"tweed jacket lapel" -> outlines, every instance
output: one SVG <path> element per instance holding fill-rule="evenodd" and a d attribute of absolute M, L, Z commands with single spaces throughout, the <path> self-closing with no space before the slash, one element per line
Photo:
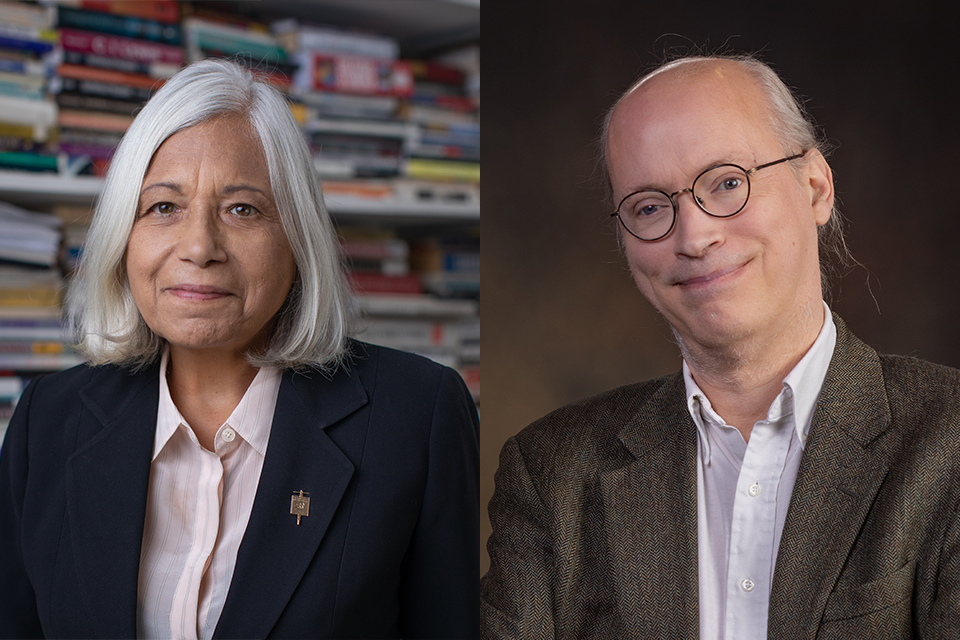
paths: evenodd
<path fill-rule="evenodd" d="M 214 637 L 266 637 L 278 620 L 318 550 L 355 470 L 353 464 L 325 431 L 367 403 L 368 397 L 358 378 L 340 369 L 332 379 L 315 372 L 306 375 L 284 372 L 266 456 L 250 519 L 240 547 L 232 582 Z M 301 489 L 311 494 L 310 514 L 298 526 L 296 517 L 290 514 L 290 500 L 293 492 Z"/>
<path fill-rule="evenodd" d="M 696 429 L 686 407 L 683 377 L 678 374 L 669 378 L 661 389 L 637 411 L 633 418 L 620 432 L 619 439 L 635 458 L 630 464 L 603 473 L 601 477 L 605 536 L 611 555 L 617 604 L 624 627 L 637 637 L 682 638 L 697 639 L 699 631 L 698 619 Z"/>
<path fill-rule="evenodd" d="M 71 536 L 77 575 L 88 611 L 103 614 L 93 620 L 98 637 L 135 637 L 139 566 L 159 393 L 158 364 L 141 374 L 131 375 L 121 369 L 106 367 L 95 371 L 90 382 L 80 392 L 80 398 L 88 410 L 81 413 L 77 437 L 79 443 L 77 451 L 67 461 L 67 522 L 65 528 Z"/>
<path fill-rule="evenodd" d="M 834 315 L 838 334 L 836 347 L 816 409 L 783 530 L 771 593 L 768 636 L 778 638 L 814 638 L 829 596 L 888 470 L 890 439 L 881 437 L 890 424 L 890 411 L 878 355 L 849 332 L 838 316 Z M 803 636 L 797 630 L 807 630 Z"/>

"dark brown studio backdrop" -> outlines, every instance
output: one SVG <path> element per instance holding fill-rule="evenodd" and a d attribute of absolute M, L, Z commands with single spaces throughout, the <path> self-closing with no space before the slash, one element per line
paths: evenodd
<path fill-rule="evenodd" d="M 830 159 L 853 253 L 864 265 L 845 276 L 834 307 L 858 336 L 879 350 L 912 355 L 956 367 L 960 365 L 960 173 L 957 90 L 959 57 L 953 26 L 936 5 L 914 2 L 883 10 L 876 2 L 846 3 L 747 3 L 484 0 L 482 16 L 484 88 L 483 127 L 483 385 L 481 447 L 481 540 L 485 543 L 490 531 L 486 513 L 500 449 L 505 439 L 553 408 L 612 387 L 677 371 L 681 363 L 664 324 L 637 292 L 618 253 L 608 209 L 594 176 L 595 136 L 603 112 L 643 69 L 662 57 L 665 50 L 697 44 L 760 52 L 808 101 L 808 108 L 837 148 Z"/>

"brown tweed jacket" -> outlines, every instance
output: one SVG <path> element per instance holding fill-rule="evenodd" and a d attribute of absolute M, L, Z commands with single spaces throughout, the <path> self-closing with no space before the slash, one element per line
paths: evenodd
<path fill-rule="evenodd" d="M 696 430 L 686 408 L 682 376 L 676 375 L 625 387 L 564 407 L 529 426 L 503 446 L 490 513 L 494 531 L 488 543 L 492 567 L 480 584 L 483 638 L 698 638 Z M 768 637 L 773 639 L 960 638 L 960 371 L 909 358 L 881 356 L 854 337 L 836 315 L 838 339 L 802 458 L 779 549 L 770 603 Z"/>

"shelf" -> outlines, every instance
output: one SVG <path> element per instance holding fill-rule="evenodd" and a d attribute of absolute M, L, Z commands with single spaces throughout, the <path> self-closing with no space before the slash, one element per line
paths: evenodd
<path fill-rule="evenodd" d="M 42 210 L 60 204 L 92 206 L 102 184 L 102 179 L 88 176 L 66 177 L 51 174 L 11 171 L 0 171 L 0 199 L 23 207 Z M 369 218 L 394 222 L 435 222 L 442 221 L 472 223 L 480 222 L 480 205 L 475 203 L 462 205 L 440 202 L 416 202 L 406 203 L 366 201 L 328 196 L 324 199 L 331 214 L 338 218 Z"/>

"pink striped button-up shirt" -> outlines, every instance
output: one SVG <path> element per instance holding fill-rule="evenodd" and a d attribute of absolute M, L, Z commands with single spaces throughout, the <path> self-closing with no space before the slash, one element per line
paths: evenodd
<path fill-rule="evenodd" d="M 216 434 L 214 451 L 205 450 L 172 401 L 166 381 L 167 352 L 161 361 L 159 405 L 139 574 L 137 633 L 139 638 L 211 638 L 218 622 L 234 571 L 238 550 L 250 516 L 267 447 L 280 384 L 281 371 L 262 367 L 237 406 Z"/>

